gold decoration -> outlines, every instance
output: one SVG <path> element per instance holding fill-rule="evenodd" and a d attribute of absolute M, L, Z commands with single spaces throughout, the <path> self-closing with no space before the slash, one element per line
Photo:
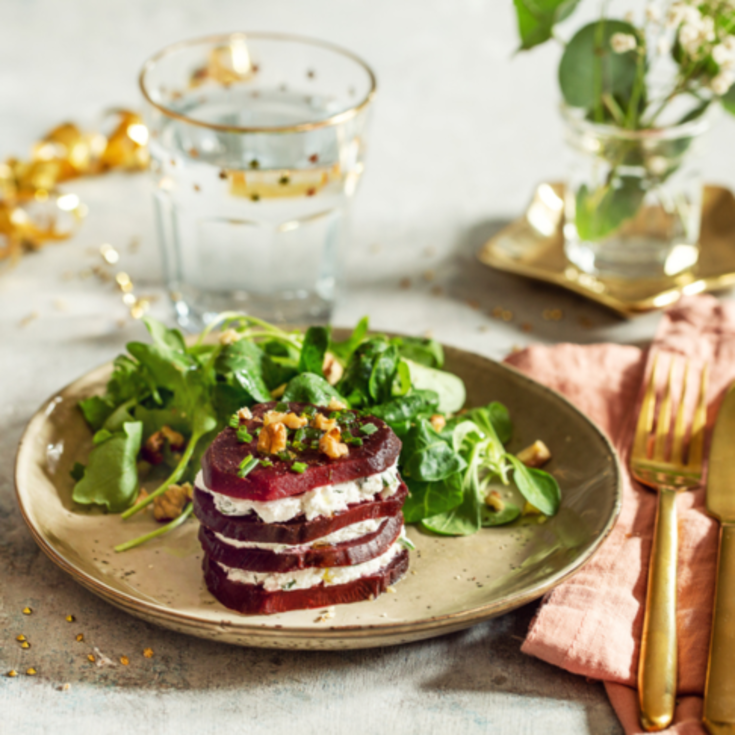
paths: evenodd
<path fill-rule="evenodd" d="M 138 114 L 124 109 L 114 109 L 104 115 L 103 128 L 109 132 L 84 132 L 72 123 L 64 123 L 51 130 L 33 145 L 30 160 L 24 161 L 12 158 L 0 164 L 0 259 L 18 260 L 24 252 L 37 250 L 49 243 L 68 239 L 74 232 L 88 210 L 76 194 L 59 192 L 59 184 L 83 176 L 98 175 L 110 170 L 138 171 L 148 167 L 149 157 L 147 147 L 148 131 Z"/>

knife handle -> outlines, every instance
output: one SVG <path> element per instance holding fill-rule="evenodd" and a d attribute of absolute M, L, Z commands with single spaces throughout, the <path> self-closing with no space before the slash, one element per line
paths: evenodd
<path fill-rule="evenodd" d="M 705 691 L 703 723 L 711 734 L 735 734 L 735 525 L 723 524 L 720 533 L 717 580 L 716 581 L 714 610 Z"/>
<path fill-rule="evenodd" d="M 676 602 L 677 558 L 678 539 L 676 509 L 676 490 L 660 489 L 658 495 L 658 506 L 651 554 L 638 675 L 639 700 L 642 726 L 648 731 L 663 730 L 673 719 L 675 705 L 677 674 Z"/>

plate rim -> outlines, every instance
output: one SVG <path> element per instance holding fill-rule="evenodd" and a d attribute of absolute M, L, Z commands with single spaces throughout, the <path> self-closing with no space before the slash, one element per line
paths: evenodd
<path fill-rule="evenodd" d="M 166 621 L 195 626 L 203 630 L 226 630 L 255 639 L 277 638 L 287 640 L 310 638 L 328 640 L 396 637 L 405 633 L 416 634 L 450 629 L 455 626 L 467 627 L 512 610 L 539 598 L 581 570 L 594 556 L 615 526 L 622 508 L 623 475 L 620 459 L 612 443 L 603 430 L 561 393 L 535 380 L 513 366 L 458 347 L 442 344 L 446 351 L 457 353 L 476 362 L 490 362 L 500 369 L 510 371 L 523 382 L 530 384 L 564 403 L 584 420 L 608 449 L 615 478 L 615 492 L 612 509 L 606 524 L 587 550 L 557 573 L 508 598 L 469 609 L 426 618 L 418 621 L 345 626 L 331 626 L 319 629 L 290 626 L 276 627 L 267 623 L 253 624 L 226 621 L 204 620 L 197 615 L 143 600 L 115 589 L 78 568 L 54 547 L 34 525 L 24 504 L 20 484 L 26 454 L 32 455 L 31 444 L 39 426 L 49 417 L 48 408 L 60 395 L 73 390 L 77 384 L 88 381 L 110 369 L 113 361 L 98 365 L 56 391 L 43 402 L 31 417 L 23 432 L 17 447 L 14 471 L 15 496 L 22 516 L 34 540 L 49 559 L 79 584 L 108 602 L 131 614 L 139 613 L 154 619 L 164 626 Z M 243 616 L 244 622 L 251 616 Z"/>

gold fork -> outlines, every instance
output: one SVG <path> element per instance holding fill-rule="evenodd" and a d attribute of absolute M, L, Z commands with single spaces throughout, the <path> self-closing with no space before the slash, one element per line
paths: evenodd
<path fill-rule="evenodd" d="M 702 368 L 697 406 L 693 417 L 686 462 L 684 462 L 686 425 L 684 404 L 689 370 L 689 360 L 685 362 L 683 381 L 676 417 L 672 427 L 673 375 L 676 358 L 672 356 L 665 393 L 659 408 L 654 438 L 653 433 L 657 392 L 656 388 L 659 354 L 656 354 L 640 411 L 630 461 L 632 476 L 641 483 L 658 491 L 658 506 L 651 554 L 638 673 L 638 683 L 641 723 L 647 731 L 657 731 L 665 728 L 672 720 L 675 706 L 677 670 L 676 605 L 677 543 L 676 495 L 680 491 L 691 489 L 699 485 L 702 477 L 702 461 L 706 415 L 707 364 Z M 670 454 L 666 452 L 673 427 L 673 435 Z"/>

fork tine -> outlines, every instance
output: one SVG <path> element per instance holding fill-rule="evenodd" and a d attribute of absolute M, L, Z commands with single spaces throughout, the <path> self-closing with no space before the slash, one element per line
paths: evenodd
<path fill-rule="evenodd" d="M 670 363 L 669 371 L 665 393 L 660 406 L 656 429 L 654 450 L 652 460 L 661 462 L 665 461 L 665 457 L 667 441 L 671 430 L 672 396 L 673 373 L 676 360 L 672 355 Z"/>
<path fill-rule="evenodd" d="M 632 453 L 634 457 L 644 458 L 647 457 L 647 448 L 648 436 L 651 432 L 653 425 L 656 397 L 656 382 L 659 353 L 657 352 L 654 357 L 651 373 L 649 380 L 640 409 L 634 440 Z"/>
<path fill-rule="evenodd" d="M 693 470 L 698 470 L 702 467 L 703 450 L 707 408 L 706 401 L 706 397 L 708 378 L 708 363 L 705 363 L 702 369 L 698 402 L 692 424 L 691 436 L 688 455 L 687 468 Z"/>
<path fill-rule="evenodd" d="M 687 390 L 689 371 L 689 362 L 688 358 L 685 362 L 683 380 L 674 428 L 674 433 L 671 457 L 671 463 L 679 466 L 683 464 L 683 441 L 686 428 L 685 419 L 685 401 Z"/>

